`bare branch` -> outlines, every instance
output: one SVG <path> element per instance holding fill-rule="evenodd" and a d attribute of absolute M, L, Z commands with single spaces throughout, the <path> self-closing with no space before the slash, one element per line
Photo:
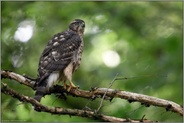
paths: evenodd
<path fill-rule="evenodd" d="M 146 119 L 136 120 L 135 120 L 119 118 L 111 116 L 109 116 L 102 114 L 97 114 L 94 112 L 85 110 L 73 109 L 64 108 L 58 107 L 53 107 L 45 106 L 40 103 L 34 99 L 30 97 L 20 94 L 9 88 L 6 84 L 2 83 L 2 86 L 1 91 L 5 94 L 12 96 L 13 98 L 17 98 L 19 100 L 23 102 L 26 102 L 30 103 L 34 106 L 39 107 L 40 110 L 44 112 L 48 112 L 52 114 L 61 115 L 59 114 L 65 115 L 76 116 L 85 117 L 97 120 L 107 121 L 114 122 L 154 122 Z"/>
<path fill-rule="evenodd" d="M 50 89 L 50 91 L 46 94 L 57 93 L 61 93 L 63 96 L 63 93 L 66 93 L 76 97 L 88 98 L 89 99 L 102 98 L 104 95 L 105 93 L 105 97 L 109 97 L 111 99 L 115 98 L 119 98 L 124 99 L 130 102 L 139 102 L 144 105 L 146 106 L 150 106 L 151 105 L 165 108 L 167 111 L 171 111 L 180 114 L 182 117 L 183 115 L 183 107 L 178 104 L 174 102 L 158 98 L 136 93 L 130 92 L 107 88 L 93 88 L 89 91 L 82 90 L 78 89 L 72 89 L 70 90 L 72 91 L 68 92 L 61 86 L 57 85 Z M 16 73 L 7 71 L 1 71 L 1 74 L 3 78 L 10 78 L 15 80 L 22 84 L 23 84 L 32 88 L 33 88 L 33 82 L 27 78 L 24 77 Z"/>
<path fill-rule="evenodd" d="M 33 81 L 29 78 L 27 78 L 19 74 L 9 71 L 5 70 L 7 71 L 4 70 L 2 71 L 1 72 L 1 78 L 7 78 L 15 80 L 21 84 L 25 85 L 32 88 L 33 90 L 34 88 L 35 81 Z"/>

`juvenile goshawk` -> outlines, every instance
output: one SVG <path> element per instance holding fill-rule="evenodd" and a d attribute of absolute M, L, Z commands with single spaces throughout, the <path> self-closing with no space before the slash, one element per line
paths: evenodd
<path fill-rule="evenodd" d="M 45 92 L 51 87 L 59 81 L 63 81 L 64 82 L 64 86 L 65 88 L 69 86 L 67 90 L 70 91 L 71 88 L 76 88 L 76 87 L 72 82 L 72 75 L 74 72 L 79 66 L 81 62 L 82 53 L 83 49 L 83 35 L 85 26 L 85 22 L 80 19 L 76 19 L 70 23 L 68 30 L 65 31 L 57 34 L 49 41 L 40 58 L 38 69 L 38 77 L 35 85 L 36 87 L 36 92 L 34 98 L 38 101 L 40 101 Z M 67 79 L 68 80 L 70 84 L 68 85 L 66 83 Z"/>

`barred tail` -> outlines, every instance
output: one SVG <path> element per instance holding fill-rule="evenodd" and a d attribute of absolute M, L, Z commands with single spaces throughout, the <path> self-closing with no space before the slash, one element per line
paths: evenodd
<path fill-rule="evenodd" d="M 38 77 L 34 86 L 36 87 L 36 92 L 34 98 L 36 100 L 39 102 L 41 101 L 41 99 L 44 95 L 46 91 L 46 88 L 47 84 L 46 80 L 48 76 L 48 74 L 45 75 L 41 78 Z"/>
<path fill-rule="evenodd" d="M 39 102 L 40 102 L 42 97 L 43 97 L 45 92 L 46 92 L 46 87 L 45 87 L 41 86 L 43 87 L 38 87 L 36 88 L 36 92 L 34 98 L 36 100 Z"/>

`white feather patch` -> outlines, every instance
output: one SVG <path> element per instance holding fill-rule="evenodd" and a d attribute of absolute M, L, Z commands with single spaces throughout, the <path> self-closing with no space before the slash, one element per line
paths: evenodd
<path fill-rule="evenodd" d="M 49 88 L 53 86 L 55 84 L 56 84 L 57 81 L 59 77 L 59 72 L 54 72 L 52 73 L 51 73 L 48 79 L 47 88 Z"/>

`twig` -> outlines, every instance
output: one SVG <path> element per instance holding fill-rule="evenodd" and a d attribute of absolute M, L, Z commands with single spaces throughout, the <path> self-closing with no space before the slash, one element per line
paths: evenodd
<path fill-rule="evenodd" d="M 115 79 L 117 80 L 121 80 L 134 79 L 144 77 L 148 77 L 155 76 L 153 77 L 157 76 L 162 77 L 167 77 L 167 75 L 160 75 L 153 74 L 149 75 L 144 75 L 140 76 L 128 77 L 119 77 Z"/>
<path fill-rule="evenodd" d="M 9 88 L 6 84 L 2 83 L 2 86 L 1 91 L 5 94 L 12 96 L 13 98 L 17 98 L 19 100 L 23 102 L 27 102 L 37 107 L 39 107 L 40 110 L 44 112 L 48 112 L 52 114 L 58 115 L 62 114 L 63 115 L 78 116 L 90 118 L 92 119 L 105 121 L 112 122 L 140 122 L 140 120 L 136 120 L 127 119 L 119 118 L 111 116 L 109 116 L 102 114 L 96 114 L 95 112 L 86 110 L 72 109 L 57 107 L 50 107 L 43 105 L 37 101 L 33 98 L 26 96 L 22 94 L 20 94 Z M 154 122 L 146 119 L 144 119 L 146 120 L 142 119 L 141 120 L 143 122 Z"/>
<path fill-rule="evenodd" d="M 104 99 L 109 88 L 112 86 L 118 75 L 118 73 L 117 73 L 113 80 L 110 82 L 109 86 L 106 90 L 101 100 L 100 105 L 96 111 L 98 113 L 102 106 Z"/>

